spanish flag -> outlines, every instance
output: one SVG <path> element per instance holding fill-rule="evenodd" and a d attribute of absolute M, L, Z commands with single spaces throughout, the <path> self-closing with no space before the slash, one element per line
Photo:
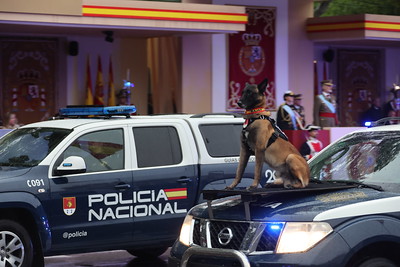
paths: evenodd
<path fill-rule="evenodd" d="M 186 199 L 187 197 L 187 188 L 175 188 L 173 189 L 164 189 L 164 191 L 168 199 L 169 200 L 182 199 Z"/>
<path fill-rule="evenodd" d="M 109 68 L 109 79 L 108 96 L 108 106 L 115 106 L 116 104 L 115 88 L 114 86 L 113 77 L 112 60 L 110 55 Z"/>
<path fill-rule="evenodd" d="M 87 62 L 86 79 L 86 94 L 85 105 L 93 105 L 94 101 L 93 103 L 92 83 L 91 78 L 90 64 L 89 55 L 87 58 Z"/>
<path fill-rule="evenodd" d="M 104 98 L 103 100 L 104 93 L 103 78 L 102 73 L 102 69 L 100 56 L 98 56 L 98 70 L 97 74 L 95 91 L 94 100 L 94 105 L 104 105 Z"/>

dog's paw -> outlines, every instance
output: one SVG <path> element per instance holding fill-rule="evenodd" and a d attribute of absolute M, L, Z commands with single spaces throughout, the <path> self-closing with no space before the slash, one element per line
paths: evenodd
<path fill-rule="evenodd" d="M 228 186 L 223 189 L 225 190 L 233 190 L 234 188 L 235 187 Z"/>
<path fill-rule="evenodd" d="M 257 189 L 257 186 L 252 185 L 252 186 L 247 187 L 246 190 L 250 191 L 253 190 Z"/>

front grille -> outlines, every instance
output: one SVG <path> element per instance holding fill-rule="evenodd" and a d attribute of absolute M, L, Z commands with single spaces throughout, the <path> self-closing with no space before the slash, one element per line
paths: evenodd
<path fill-rule="evenodd" d="M 193 234 L 193 243 L 200 246 L 202 244 L 200 243 L 201 239 L 200 228 L 201 226 L 200 221 L 199 219 L 195 219 L 194 223 Z"/>
<path fill-rule="evenodd" d="M 211 248 L 219 248 L 234 249 L 239 250 L 246 234 L 249 228 L 249 223 L 245 222 L 235 222 L 215 221 L 211 221 L 209 227 L 210 231 L 211 243 Z M 221 234 L 227 233 L 229 228 L 232 236 L 230 242 L 226 237 L 222 237 Z"/>
<path fill-rule="evenodd" d="M 274 252 L 279 237 L 280 231 L 269 231 L 270 227 L 268 227 L 269 223 L 258 222 L 226 221 L 199 219 L 196 218 L 194 222 L 193 235 L 193 243 L 199 246 L 212 248 L 231 249 L 239 250 L 247 254 L 253 252 Z"/>

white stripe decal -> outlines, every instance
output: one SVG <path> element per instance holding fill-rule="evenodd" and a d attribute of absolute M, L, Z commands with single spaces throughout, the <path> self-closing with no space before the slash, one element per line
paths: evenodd
<path fill-rule="evenodd" d="M 374 200 L 373 200 L 352 204 L 328 210 L 321 213 L 316 216 L 313 221 L 323 221 L 341 218 L 361 216 L 364 215 L 378 214 L 396 212 L 400 212 L 400 196 L 387 198 Z"/>

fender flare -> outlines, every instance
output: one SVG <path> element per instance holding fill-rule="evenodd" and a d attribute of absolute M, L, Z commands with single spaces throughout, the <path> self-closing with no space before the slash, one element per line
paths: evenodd
<path fill-rule="evenodd" d="M 365 217 L 360 217 L 356 219 L 349 221 L 342 225 L 338 227 L 335 231 L 340 235 L 349 246 L 350 250 L 354 253 L 349 253 L 347 261 L 355 254 L 364 248 L 374 243 L 389 241 L 390 242 L 396 242 L 400 244 L 400 231 L 397 229 L 400 229 L 400 220 L 393 217 L 382 215 L 375 215 L 371 216 Z"/>
<path fill-rule="evenodd" d="M 32 216 L 36 224 L 36 228 L 38 233 L 43 251 L 47 251 L 51 246 L 51 232 L 47 215 L 39 199 L 35 196 L 27 192 L 5 192 L 0 194 L 0 209 L 10 209 L 15 208 L 27 210 Z"/>

